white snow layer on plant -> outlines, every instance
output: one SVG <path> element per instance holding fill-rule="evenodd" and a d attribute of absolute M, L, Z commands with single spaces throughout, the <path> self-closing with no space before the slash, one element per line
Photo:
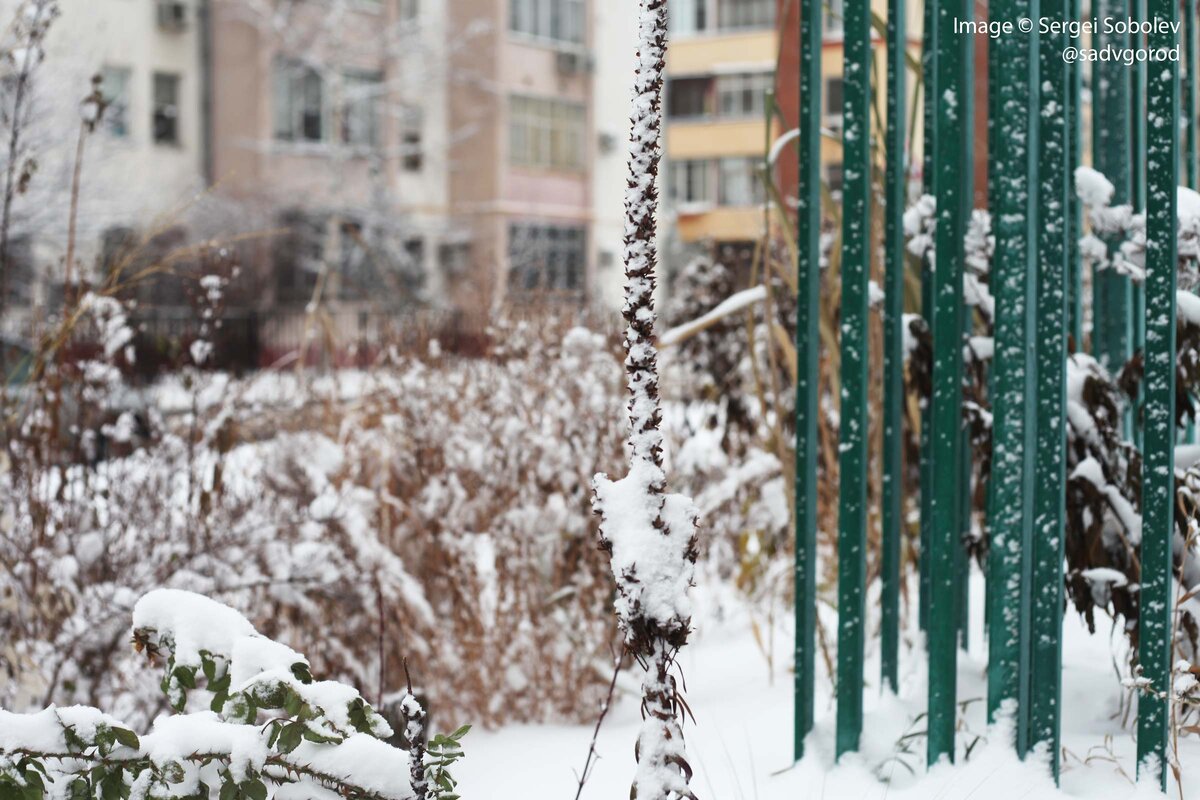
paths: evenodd
<path fill-rule="evenodd" d="M 1093 207 L 1105 207 L 1110 204 L 1115 190 L 1113 184 L 1100 172 L 1090 167 L 1080 165 L 1075 172 L 1075 189 L 1077 195 L 1085 205 Z"/>
<path fill-rule="evenodd" d="M 257 635 L 255 629 L 243 615 L 229 607 L 193 592 L 170 589 L 159 589 L 146 594 L 134 605 L 133 618 L 134 629 L 151 629 L 164 639 L 171 638 L 174 642 L 176 664 L 182 666 L 201 666 L 201 651 L 224 656 L 234 653 L 235 645 L 240 639 Z"/>
<path fill-rule="evenodd" d="M 725 317 L 738 312 L 766 299 L 767 291 L 765 286 L 759 285 L 735 293 L 724 300 L 700 317 L 670 329 L 659 338 L 661 346 L 670 346 L 698 332 L 709 325 Z"/>
<path fill-rule="evenodd" d="M 635 462 L 626 477 L 616 482 L 598 474 L 594 482 L 598 509 L 604 515 L 604 536 L 612 545 L 611 565 L 614 575 L 618 577 L 618 594 L 615 603 L 620 620 L 627 621 L 641 616 L 658 623 L 663 629 L 670 629 L 692 614 L 687 592 L 693 580 L 694 565 L 688 557 L 688 550 L 696 531 L 697 508 L 690 498 L 678 494 L 652 495 L 646 489 L 649 477 L 643 474 L 654 467 L 646 462 Z M 654 526 L 661 513 L 662 530 Z"/>

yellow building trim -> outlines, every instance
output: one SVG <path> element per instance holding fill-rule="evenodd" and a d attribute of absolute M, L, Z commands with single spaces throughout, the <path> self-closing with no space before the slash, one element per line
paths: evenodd
<path fill-rule="evenodd" d="M 673 40 L 668 51 L 667 72 L 671 76 L 701 74 L 710 74 L 716 69 L 726 69 L 732 64 L 774 62 L 777 53 L 778 41 L 775 31 L 768 30 L 742 33 L 712 34 L 685 37 Z"/>
<path fill-rule="evenodd" d="M 755 239 L 761 231 L 763 213 L 760 205 L 749 207 L 723 207 L 697 214 L 679 214 L 677 228 L 680 239 L 686 243 L 709 241 L 717 242 L 746 241 Z"/>
<path fill-rule="evenodd" d="M 669 159 L 677 160 L 756 155 L 762 156 L 765 149 L 765 120 L 739 120 L 738 121 L 692 122 L 669 123 L 667 133 L 667 153 Z"/>

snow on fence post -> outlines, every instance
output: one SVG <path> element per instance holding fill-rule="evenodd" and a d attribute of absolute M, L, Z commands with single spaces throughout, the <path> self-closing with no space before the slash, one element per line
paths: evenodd
<path fill-rule="evenodd" d="M 1131 70 L 1122 64 L 1109 61 L 1093 63 L 1092 142 L 1093 166 L 1114 185 L 1113 206 L 1130 202 L 1130 86 Z M 1111 269 L 1097 270 L 1093 276 L 1093 313 L 1092 352 L 1103 366 L 1113 374 L 1125 364 L 1130 354 L 1130 336 L 1131 286 L 1128 278 Z M 1126 0 L 1097 0 L 1097 17 L 1114 18 L 1125 13 Z M 1127 47 L 1125 35 L 1107 33 L 1103 26 L 1097 34 L 1096 48 Z M 1109 237 L 1107 243 L 1110 249 L 1118 244 L 1114 237 Z"/>
<path fill-rule="evenodd" d="M 988 590 L 989 594 L 988 717 L 993 720 L 1006 702 L 1016 702 L 1017 753 L 1024 753 L 1028 709 L 1027 650 L 1029 609 L 1028 558 L 1031 517 L 1030 500 L 1032 485 L 1031 454 L 1032 415 L 1029 400 L 1032 396 L 1033 371 L 1029 353 L 1037 222 L 1032 179 L 1036 149 L 1037 35 L 1015 33 L 992 42 L 1001 51 L 996 61 L 997 75 L 993 84 L 997 89 L 995 139 L 999 146 L 993 157 L 999 159 L 993 278 L 996 298 L 993 419 L 994 428 L 989 519 Z M 993 5 L 993 19 L 1013 20 L 1036 15 L 1030 0 L 1004 0 Z"/>
<path fill-rule="evenodd" d="M 898 691 L 901 558 L 903 531 L 903 431 L 905 383 L 904 379 L 903 324 L 905 256 L 903 219 L 905 210 L 907 168 L 906 147 L 906 51 L 905 0 L 888 0 L 887 51 L 885 231 L 885 282 L 883 380 L 883 433 L 881 603 L 881 684 L 894 692 Z"/>
<path fill-rule="evenodd" d="M 842 288 L 840 332 L 841 372 L 841 403 L 839 417 L 838 612 L 836 755 L 857 751 L 862 727 L 866 560 L 869 336 L 868 332 L 868 287 L 871 245 L 870 193 L 871 187 L 870 111 L 871 39 L 870 14 L 867 2 L 847 4 L 844 13 L 843 163 L 844 167 L 841 268 Z"/>
<path fill-rule="evenodd" d="M 1159 60 L 1150 71 L 1147 89 L 1147 195 L 1146 308 L 1145 414 L 1143 476 L 1143 528 L 1139 614 L 1139 665 L 1148 685 L 1138 698 L 1138 779 L 1156 780 L 1165 792 L 1168 704 L 1170 698 L 1172 543 L 1174 532 L 1175 357 L 1176 315 L 1178 140 L 1179 63 Z M 1153 19 L 1174 24 L 1178 19 L 1177 0 L 1152 0 L 1149 10 Z M 1156 51 L 1177 46 L 1177 37 L 1168 31 L 1151 33 L 1148 45 Z"/>
<path fill-rule="evenodd" d="M 799 153 L 798 216 L 797 222 L 798 256 L 797 324 L 795 338 L 797 359 L 794 534 L 795 538 L 794 759 L 803 758 L 805 736 L 811 731 L 814 719 L 816 600 L 816 509 L 818 492 L 816 468 L 820 334 L 819 329 L 821 278 L 820 253 L 821 217 L 820 156 L 822 111 L 821 90 L 822 0 L 803 0 L 800 16 Z"/>
<path fill-rule="evenodd" d="M 1066 266 L 1070 183 L 1069 176 L 1070 76 L 1061 54 L 1069 43 L 1065 32 L 1042 34 L 1039 45 L 1038 210 L 1036 332 L 1035 341 L 1037 365 L 1033 511 L 1031 663 L 1030 674 L 1030 745 L 1046 744 L 1053 774 L 1057 782 L 1060 769 L 1060 714 L 1065 538 L 1066 397 L 1065 392 L 1068 320 L 1067 311 L 1068 276 Z M 1042 17 L 1065 22 L 1069 13 L 1068 0 L 1042 0 Z"/>
<path fill-rule="evenodd" d="M 697 509 L 689 498 L 667 493 L 663 466 L 653 294 L 655 286 L 658 180 L 661 150 L 663 79 L 667 46 L 667 0 L 640 0 L 638 15 L 638 56 L 632 104 L 624 247 L 625 276 L 626 368 L 629 389 L 630 465 L 627 477 L 615 482 L 600 474 L 594 478 L 594 508 L 601 516 L 601 544 L 609 554 L 617 588 L 616 610 L 626 649 L 644 669 L 642 707 L 644 720 L 635 749 L 638 764 L 630 796 L 636 800 L 667 800 L 693 797 L 689 787 L 692 771 L 687 762 L 680 720 L 681 702 L 672 669 L 677 651 L 686 643 L 692 614 L 687 593 L 692 581 L 696 556 Z"/>
<path fill-rule="evenodd" d="M 928 760 L 931 765 L 944 756 L 954 760 L 957 646 L 956 553 L 961 546 L 960 535 L 961 471 L 964 465 L 962 443 L 963 304 L 962 300 L 964 219 L 962 214 L 963 158 L 962 137 L 969 134 L 957 91 L 963 63 L 963 36 L 954 33 L 955 17 L 962 18 L 966 0 L 958 0 L 935 7 L 937 91 L 934 96 L 936 125 L 934 174 L 937 220 L 933 291 L 933 362 L 931 454 L 932 501 L 930 526 L 928 639 L 929 659 Z"/>

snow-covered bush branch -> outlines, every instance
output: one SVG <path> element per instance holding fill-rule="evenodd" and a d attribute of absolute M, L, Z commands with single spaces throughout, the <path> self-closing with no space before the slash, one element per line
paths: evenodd
<path fill-rule="evenodd" d="M 151 731 L 138 736 L 130 725 L 93 707 L 53 707 L 31 715 L 0 712 L 0 784 L 31 800 L 45 796 L 163 798 L 262 800 L 285 787 L 306 797 L 337 796 L 367 800 L 405 800 L 421 797 L 410 781 L 410 754 L 384 741 L 394 734 L 387 722 L 350 685 L 313 679 L 307 659 L 287 646 L 260 635 L 239 612 L 200 595 L 176 590 L 157 590 L 139 599 L 133 610 L 134 649 L 163 668 L 161 688 L 176 714 L 157 718 Z"/>

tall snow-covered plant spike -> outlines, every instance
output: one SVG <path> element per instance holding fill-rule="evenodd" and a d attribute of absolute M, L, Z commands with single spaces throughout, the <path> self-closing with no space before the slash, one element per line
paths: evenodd
<path fill-rule="evenodd" d="M 609 553 L 617 587 L 616 611 L 627 649 L 645 669 L 642 700 L 644 721 L 636 747 L 638 766 L 630 796 L 639 800 L 670 800 L 693 796 L 688 786 L 692 772 L 687 762 L 679 717 L 680 705 L 674 678 L 670 673 L 677 650 L 686 643 L 691 613 L 687 592 L 692 580 L 696 551 L 697 512 L 690 498 L 667 494 L 662 458 L 661 416 L 655 343 L 653 292 L 655 287 L 657 178 L 661 156 L 662 95 L 667 33 L 667 0 L 639 0 L 638 60 L 632 107 L 624 251 L 626 278 L 624 316 L 628 324 L 625 341 L 630 423 L 628 476 L 615 482 L 600 474 L 594 479 L 594 508 L 601 516 L 601 546 Z"/>

